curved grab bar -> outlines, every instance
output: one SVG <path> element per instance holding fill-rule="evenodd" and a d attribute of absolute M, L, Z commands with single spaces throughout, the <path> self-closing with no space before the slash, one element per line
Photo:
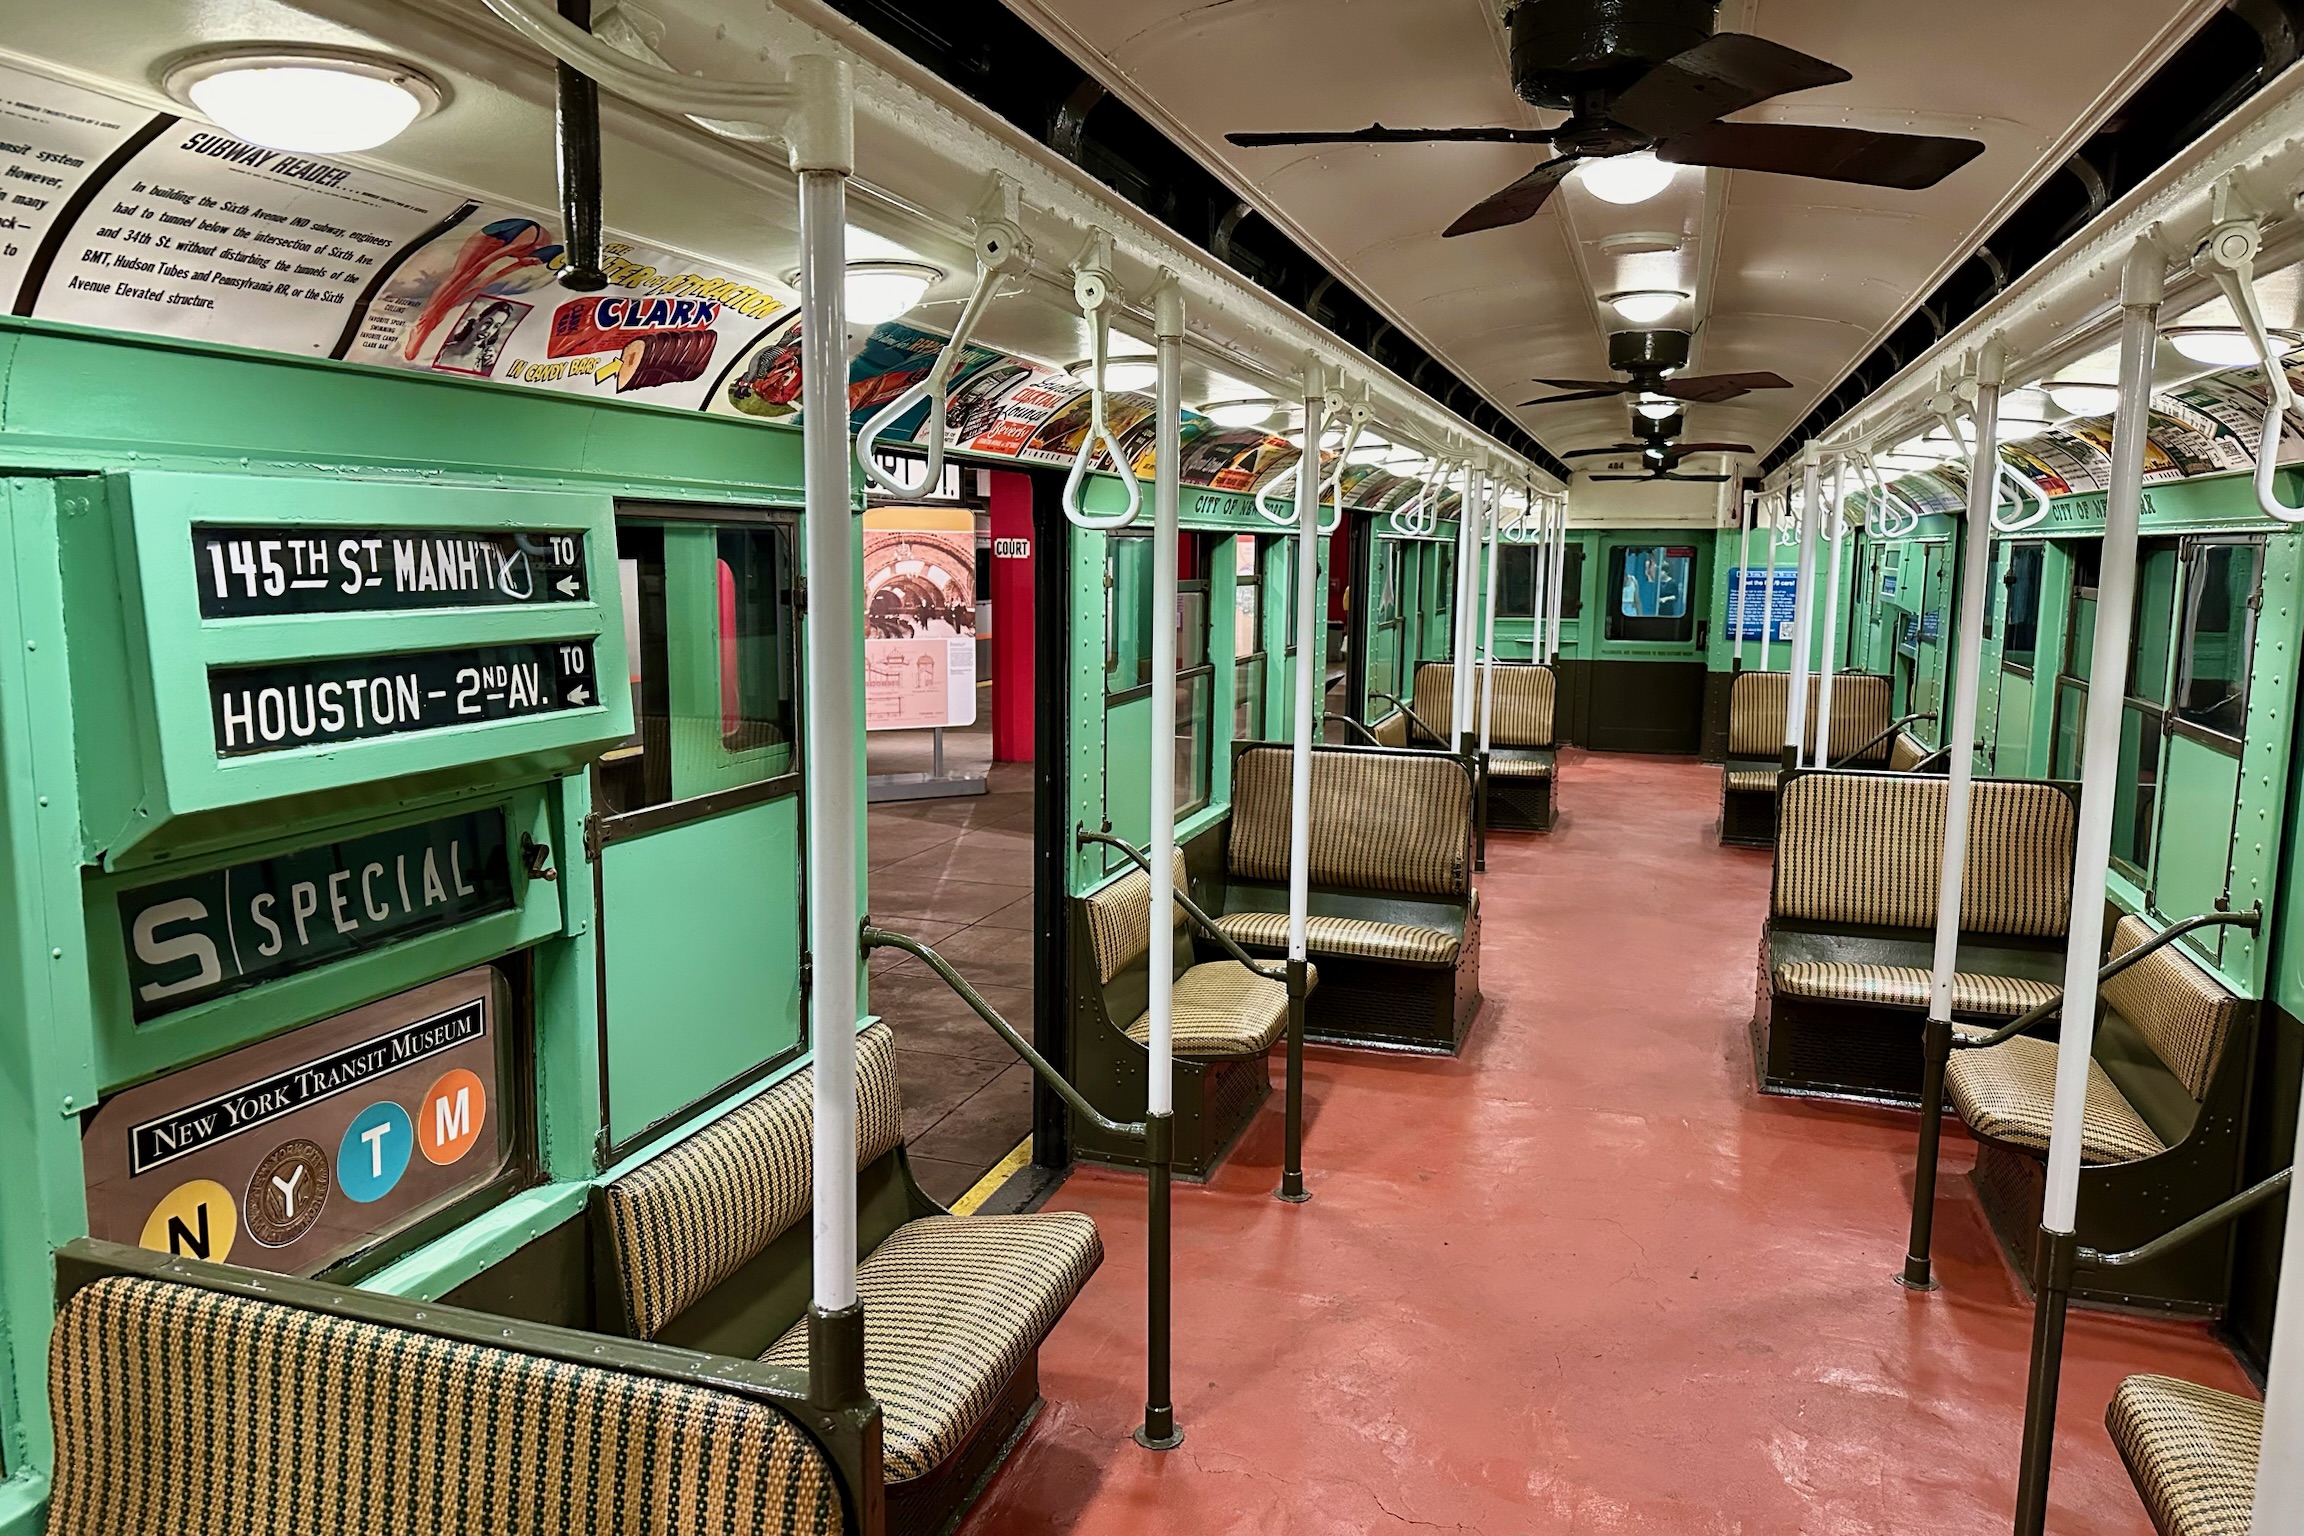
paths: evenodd
<path fill-rule="evenodd" d="M 2035 504 L 2031 514 L 2004 520 L 2000 516 L 1997 497 L 1993 504 L 1992 523 L 1994 531 L 2001 534 L 2011 534 L 2024 531 L 2037 525 L 2048 517 L 2051 509 L 2051 500 L 2032 478 L 2002 460 L 1999 467 L 2003 477 L 2015 487 L 2019 500 L 2029 499 Z"/>
<path fill-rule="evenodd" d="M 1413 726 L 1426 737 L 1436 742 L 1445 741 L 1445 736 L 1428 725 L 1406 701 L 1393 694 L 1372 691 L 1368 696 L 1374 701 L 1391 704 L 1402 713 Z"/>
<path fill-rule="evenodd" d="M 2286 525 L 2304 524 L 2304 506 L 2290 507 L 2279 499 L 2276 484 L 2279 448 L 2286 420 L 2299 411 L 2295 394 L 2273 346 L 2254 287 L 2253 261 L 2260 247 L 2261 228 L 2253 219 L 2230 219 L 2211 232 L 2207 247 L 2216 266 L 2214 275 L 2249 336 L 2265 375 L 2269 404 L 2260 435 L 2253 486 L 2260 511 Z"/>
<path fill-rule="evenodd" d="M 2127 952 L 2106 962 L 2097 973 L 2101 984 L 2188 933 L 2211 926 L 2234 926 L 2260 932 L 2262 921 L 2261 903 L 2246 912 L 2213 912 L 2180 919 Z M 2037 1005 L 1989 1034 L 1956 1036 L 1950 1043 L 1951 1049 L 1988 1049 L 2060 1015 L 2062 1004 L 2061 990 L 2057 996 Z"/>
<path fill-rule="evenodd" d="M 1075 272 L 1074 295 L 1088 321 L 1091 335 L 1090 421 L 1061 494 L 1064 514 L 1074 526 L 1093 531 L 1112 531 L 1133 525 L 1142 509 L 1142 496 L 1136 477 L 1108 423 L 1105 381 L 1109 342 L 1109 305 L 1112 297 L 1110 236 L 1098 232 Z M 1099 452 L 1105 456 L 1126 491 L 1127 503 L 1124 512 L 1108 516 L 1090 513 L 1083 504 L 1085 477 Z"/>
<path fill-rule="evenodd" d="M 1172 898 L 1191 922 L 1228 953 L 1230 957 L 1255 974 L 1270 980 L 1286 982 L 1286 970 L 1273 968 L 1255 959 L 1181 887 L 1172 889 Z M 1076 842 L 1082 846 L 1101 845 L 1119 850 L 1142 872 L 1150 875 L 1151 865 L 1148 856 L 1123 839 L 1106 832 L 1092 831 L 1077 825 Z"/>
<path fill-rule="evenodd" d="M 1921 513 L 1907 499 L 1895 491 L 1878 469 L 1869 451 L 1861 450 L 1855 456 L 1861 473 L 1871 482 L 1878 505 L 1879 522 L 1874 536 L 1880 538 L 1899 538 L 1917 528 L 1921 520 Z"/>
<path fill-rule="evenodd" d="M 1417 493 L 1406 504 L 1388 514 L 1392 531 L 1402 537 L 1414 538 L 1429 533 L 1436 524 L 1436 494 L 1433 487 L 1433 478 L 1440 472 L 1437 460 L 1428 460 L 1423 474 L 1419 476 Z"/>
<path fill-rule="evenodd" d="M 947 426 L 946 392 L 951 376 L 965 356 L 973 334 L 991 300 L 1000 277 L 1027 248 L 1021 230 L 1007 220 L 981 220 L 977 232 L 977 275 L 974 287 L 951 334 L 926 377 L 896 397 L 866 423 L 854 442 L 857 459 L 869 483 L 894 496 L 913 497 L 925 494 L 942 480 Z M 926 462 L 919 482 L 910 484 L 882 469 L 872 456 L 875 444 L 903 415 L 925 400 L 931 406 L 926 425 Z"/>

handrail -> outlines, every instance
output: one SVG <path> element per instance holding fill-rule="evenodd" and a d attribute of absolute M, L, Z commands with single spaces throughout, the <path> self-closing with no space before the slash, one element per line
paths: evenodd
<path fill-rule="evenodd" d="M 1891 739 L 1907 725 L 1921 721 L 1934 721 L 1937 717 L 1934 712 L 1918 712 L 1901 717 L 1858 748 L 1842 757 L 1842 763 L 1861 758 L 1878 746 Z"/>
<path fill-rule="evenodd" d="M 2261 248 L 2261 222 L 2250 216 L 2229 217 L 2233 185 L 2229 176 L 2214 188 L 2215 208 L 2219 221 L 2208 237 L 2207 252 L 2214 265 L 2213 276 L 2239 318 L 2264 370 L 2269 406 L 2260 433 L 2253 487 L 2260 510 L 2276 521 L 2290 525 L 2304 523 L 2304 507 L 2289 507 L 2279 499 L 2275 482 L 2280 444 L 2288 417 L 2298 411 L 2297 400 L 2270 336 L 2254 286 L 2254 261 Z"/>
<path fill-rule="evenodd" d="M 1285 971 L 1268 968 L 1253 957 L 1181 888 L 1171 893 L 1177 905 L 1184 909 L 1188 918 L 1224 949 L 1235 960 L 1260 977 L 1285 983 Z M 1152 872 L 1149 858 L 1125 840 L 1107 833 L 1081 828 L 1076 829 L 1076 839 L 1083 844 L 1099 844 L 1119 849 L 1145 873 Z"/>
<path fill-rule="evenodd" d="M 1358 734 L 1368 745 L 1380 746 L 1384 744 L 1367 725 L 1354 717 L 1328 710 L 1322 717 L 1324 723 L 1335 723 L 1342 724 Z"/>
<path fill-rule="evenodd" d="M 1003 274 L 1020 262 L 1029 262 L 1030 246 L 1013 217 L 986 213 L 976 219 L 976 282 L 959 318 L 927 376 L 897 396 L 869 420 L 856 437 L 856 458 L 870 483 L 892 495 L 911 497 L 929 493 L 942 478 L 947 430 L 946 390 L 953 373 L 965 358 L 969 344 Z M 910 484 L 882 469 L 872 456 L 876 442 L 905 414 L 924 400 L 931 406 L 926 424 L 926 462 L 918 484 Z M 1016 202 L 1014 186 L 996 174 L 991 206 L 1013 208 Z"/>
<path fill-rule="evenodd" d="M 2037 525 L 2050 515 L 2051 500 L 2030 477 L 2002 459 L 1998 464 L 1999 475 L 2017 489 L 2019 499 L 2030 499 L 2035 509 L 2028 515 L 2023 515 L 2004 521 L 1999 514 L 1997 497 L 1993 500 L 1992 525 L 1994 532 L 2005 535 L 2023 532 Z"/>
<path fill-rule="evenodd" d="M 1142 497 L 1137 478 L 1108 422 L 1106 380 L 1109 343 L 1109 309 L 1113 300 L 1112 243 L 1109 233 L 1097 231 L 1074 269 L 1074 296 L 1087 321 L 1091 339 L 1090 418 L 1060 498 L 1065 517 L 1076 526 L 1091 531 L 1111 531 L 1133 525 L 1142 509 Z M 1084 482 L 1090 466 L 1100 451 L 1107 457 L 1127 496 L 1125 512 L 1109 516 L 1088 513 L 1084 504 Z"/>
<path fill-rule="evenodd" d="M 961 974 L 925 942 L 885 929 L 867 921 L 861 932 L 861 949 L 892 948 L 921 959 L 965 1002 L 1016 1051 L 1040 1079 L 1062 1099 L 1068 1107 L 1106 1133 L 1144 1141 L 1148 1134 L 1146 1122 L 1119 1122 L 1104 1115 L 991 1006 Z"/>
<path fill-rule="evenodd" d="M 1318 536 L 1331 535 L 1341 523 L 1343 514 L 1341 480 L 1370 413 L 1365 403 L 1346 407 L 1333 390 L 1329 398 L 1330 413 L 1347 417 L 1338 448 L 1334 474 L 1322 476 L 1315 493 L 1315 506 L 1335 496 L 1335 514 L 1332 520 L 1320 521 L 1316 512 L 1315 531 Z M 1320 449 L 1308 440 L 1295 463 L 1283 468 L 1258 487 L 1253 498 L 1258 512 L 1277 526 L 1294 528 L 1297 517 L 1291 508 L 1276 513 L 1269 499 L 1283 484 L 1294 484 L 1300 477 L 1304 463 L 1313 462 L 1317 475 Z"/>
<path fill-rule="evenodd" d="M 2211 926 L 2237 926 L 2254 930 L 2260 927 L 2262 912 L 2260 903 L 2244 913 L 2212 912 L 2183 919 L 2160 931 L 2135 948 L 2111 959 L 2097 972 L 2100 985 L 2185 934 Z M 1988 1035 L 1954 1037 L 1952 1049 L 1986 1049 L 2000 1044 L 2060 1014 L 2063 1000 L 2061 994 L 2032 1008 Z"/>
<path fill-rule="evenodd" d="M 2231 1221 L 2288 1190 L 2292 1179 L 2292 1169 L 2285 1169 L 2133 1249 L 2108 1253 L 2082 1245 L 2074 1253 L 2077 1266 L 2095 1269 L 2123 1269 L 2149 1263 Z"/>
<path fill-rule="evenodd" d="M 1389 703 L 1402 712 L 1416 729 L 1435 741 L 1446 741 L 1445 734 L 1436 731 L 1425 722 L 1406 701 L 1394 695 L 1380 692 L 1371 692 L 1370 698 L 1378 702 Z"/>

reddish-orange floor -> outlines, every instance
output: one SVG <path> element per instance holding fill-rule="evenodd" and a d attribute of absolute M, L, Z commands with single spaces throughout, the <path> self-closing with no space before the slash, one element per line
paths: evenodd
<path fill-rule="evenodd" d="M 1483 1011 L 1460 1061 L 1315 1050 L 1308 1065 L 1307 1206 L 1273 1201 L 1281 1131 L 1278 1095 L 1212 1186 L 1177 1191 L 1175 1402 L 1186 1443 L 1165 1456 L 1129 1442 L 1142 1404 L 1144 1213 L 1140 1179 L 1083 1170 L 1051 1202 L 1096 1216 L 1110 1257 L 1042 1352 L 1045 1411 L 968 1522 L 969 1533 L 1315 1533 L 1424 1529 L 1531 1536 L 1535 1533 L 1996 1533 L 2008 1530 L 2031 1313 L 2002 1264 L 1966 1181 L 1970 1146 L 1948 1137 L 1938 1243 L 1942 1289 L 1924 1297 L 1898 1289 L 1914 1137 L 1912 1116 L 1756 1097 L 1746 1031 L 1770 860 L 1716 845 L 1718 770 L 1676 760 L 1571 756 L 1561 779 L 1562 825 L 1550 838 L 1495 837 L 1484 882 Z M 2150 1536 L 2100 1419 L 2118 1378 L 2145 1368 L 2248 1391 L 2236 1365 L 2199 1327 L 2081 1314 L 2070 1332 L 2050 1531 L 2075 1536 Z"/>

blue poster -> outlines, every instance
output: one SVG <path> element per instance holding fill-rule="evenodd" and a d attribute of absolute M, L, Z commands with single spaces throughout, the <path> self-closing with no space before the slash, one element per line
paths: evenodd
<path fill-rule="evenodd" d="M 1730 571 L 1727 626 L 1729 639 L 1763 640 L 1763 623 L 1772 633 L 1765 637 L 1789 643 L 1793 632 L 1798 584 L 1797 567 L 1785 566 L 1774 568 L 1772 592 L 1769 585 L 1769 568 L 1740 568 Z"/>

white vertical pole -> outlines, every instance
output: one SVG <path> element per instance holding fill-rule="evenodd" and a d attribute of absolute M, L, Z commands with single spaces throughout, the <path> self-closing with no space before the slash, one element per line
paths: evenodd
<path fill-rule="evenodd" d="M 1983 618 L 1990 558 L 1991 521 L 1997 498 L 1998 404 L 2005 371 L 2005 353 L 1997 336 L 1986 341 L 1979 359 L 1967 517 L 1963 533 L 1959 619 L 1949 729 L 1946 736 L 1949 764 L 1940 881 L 1935 924 L 1930 1014 L 1931 1028 L 1949 1022 L 1962 909 L 1965 868 L 1971 819 L 1972 744 L 1977 717 Z M 2117 703 L 2121 689 L 2103 690 Z M 2091 975 L 2096 962 L 2090 950 Z"/>
<path fill-rule="evenodd" d="M 1532 541 L 1531 582 L 1532 639 L 1531 660 L 1540 664 L 1549 661 L 1548 638 L 1551 589 L 1550 573 L 1554 510 L 1552 497 L 1544 496 L 1533 501 L 1531 512 L 1535 514 L 1536 538 Z"/>
<path fill-rule="evenodd" d="M 1735 496 L 1738 506 L 1739 550 L 1734 586 L 1730 596 L 1730 618 L 1733 646 L 1732 672 L 1742 672 L 1744 656 L 1744 634 L 1747 606 L 1750 538 L 1755 517 L 1756 500 L 1743 494 L 1740 481 L 1731 480 L 1725 488 Z"/>
<path fill-rule="evenodd" d="M 811 602 L 806 617 L 805 778 L 808 801 L 807 916 L 810 965 L 809 1024 L 813 1057 L 813 1212 L 812 1309 L 819 1314 L 849 1313 L 856 1307 L 856 1051 L 861 893 L 858 852 L 861 779 L 861 579 L 852 509 L 845 317 L 845 185 L 854 160 L 850 143 L 821 142 L 807 154 L 795 143 L 801 251 L 805 552 Z M 852 99 L 848 65 L 828 58 L 795 59 L 793 80 L 811 95 L 837 95 L 844 116 Z"/>
<path fill-rule="evenodd" d="M 1150 824 L 1151 904 L 1149 968 L 1148 1114 L 1167 1115 L 1173 1110 L 1173 1016 L 1176 705 L 1182 382 L 1183 299 L 1173 274 L 1165 273 L 1155 301 L 1155 336 L 1158 366 L 1153 540 L 1152 739 Z"/>
<path fill-rule="evenodd" d="M 1324 368 L 1314 359 L 1308 359 L 1305 389 L 1305 455 L 1296 480 L 1298 531 L 1297 667 L 1293 731 L 1289 885 L 1288 955 L 1292 962 L 1303 963 L 1307 955 L 1311 772 L 1317 690 L 1325 681 L 1313 674 L 1324 669 L 1317 654 L 1319 628 L 1325 617 L 1319 611 L 1320 440 L 1324 430 Z"/>
<path fill-rule="evenodd" d="M 1763 615 L 1759 670 L 1770 670 L 1775 623 L 1773 613 L 1774 576 L 1777 568 L 1782 516 L 1781 510 L 1771 510 L 1768 515 L 1768 555 L 1762 599 Z M 1785 494 L 1784 506 L 1789 507 L 1789 490 Z"/>
<path fill-rule="evenodd" d="M 1487 486 L 1485 454 L 1476 455 L 1467 473 L 1465 491 L 1459 510 L 1453 617 L 1451 727 L 1448 751 L 1460 750 L 1472 727 L 1474 650 L 1477 636 L 1475 608 L 1477 591 L 1480 517 Z"/>
<path fill-rule="evenodd" d="M 1548 662 L 1556 663 L 1562 648 L 1562 631 L 1564 622 L 1565 576 L 1565 556 L 1567 547 L 1570 506 L 1568 493 L 1564 491 L 1556 500 L 1553 536 L 1550 554 L 1550 586 L 1549 595 L 1550 621 Z"/>
<path fill-rule="evenodd" d="M 2273 1337 L 2269 1353 L 2262 1438 L 2250 1536 L 2294 1536 L 2304 1529 L 2304 1199 L 2290 1192 Z M 2292 1167 L 2304 1168 L 2304 1118 L 2300 1118 Z"/>
<path fill-rule="evenodd" d="M 1498 528 L 1501 521 L 1503 490 L 1501 479 L 1492 484 L 1485 539 L 1487 558 L 1484 605 L 1481 682 L 1478 730 L 1479 750 L 1486 755 L 1490 746 L 1490 717 L 1494 687 L 1494 644 L 1499 558 Z"/>
<path fill-rule="evenodd" d="M 1821 681 L 1819 687 L 1817 742 L 1812 758 L 1813 767 L 1829 767 L 1830 735 L 1833 723 L 1833 705 L 1839 613 L 1848 464 L 1845 455 L 1836 461 L 1834 494 L 1831 499 L 1829 568 L 1820 639 Z"/>
<path fill-rule="evenodd" d="M 1813 624 L 1816 529 L 1820 519 L 1820 445 L 1812 441 L 1806 446 L 1803 466 L 1802 509 L 1799 521 L 1794 626 L 1788 681 L 1785 742 L 1781 765 L 1786 769 L 1798 767 L 1804 747 L 1808 712 L 1809 670 Z"/>

